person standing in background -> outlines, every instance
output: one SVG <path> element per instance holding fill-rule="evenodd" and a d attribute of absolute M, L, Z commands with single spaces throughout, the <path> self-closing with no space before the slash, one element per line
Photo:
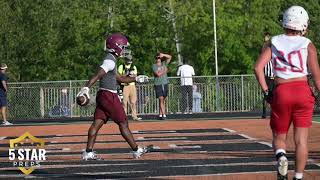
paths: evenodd
<path fill-rule="evenodd" d="M 275 86 L 274 80 L 273 65 L 273 64 L 272 60 L 265 65 L 264 70 L 265 79 L 268 87 L 271 93 Z M 268 47 L 268 44 L 270 44 L 270 33 L 266 32 L 264 38 L 264 42 L 263 47 L 261 51 L 261 53 L 264 49 Z M 267 116 L 266 112 L 267 104 L 268 103 L 264 96 L 263 99 L 263 103 L 262 118 L 266 118 Z"/>
<path fill-rule="evenodd" d="M 12 123 L 8 122 L 7 119 L 7 94 L 8 88 L 7 84 L 8 78 L 6 74 L 6 69 L 8 68 L 6 64 L 2 63 L 1 62 L 0 71 L 0 81 L 1 79 L 0 88 L 0 102 L 1 112 L 3 120 L 3 125 L 12 125 Z"/>
<path fill-rule="evenodd" d="M 182 112 L 183 113 L 187 114 L 188 113 L 192 114 L 193 94 L 193 81 L 192 76 L 196 75 L 195 74 L 194 69 L 191 65 L 187 64 L 186 59 L 183 60 L 183 65 L 182 65 L 178 68 L 177 75 L 181 77 L 181 95 L 182 95 L 181 99 L 182 109 L 181 108 Z"/>
<path fill-rule="evenodd" d="M 141 118 L 137 116 L 136 101 L 137 103 L 137 92 L 135 84 L 135 82 L 130 82 L 132 83 L 121 83 L 123 97 L 123 101 L 122 103 L 126 114 L 128 115 L 128 110 L 127 106 L 129 102 L 133 121 L 139 121 L 142 119 Z M 132 57 L 131 55 L 125 58 L 125 63 L 118 66 L 118 73 L 122 76 L 136 77 L 138 72 L 137 73 L 137 68 L 133 63 Z"/>
<path fill-rule="evenodd" d="M 166 119 L 165 101 L 168 93 L 168 79 L 167 74 L 168 70 L 167 65 L 171 62 L 172 56 L 168 54 L 160 53 L 158 53 L 155 59 L 156 60 L 155 64 L 152 65 L 152 69 L 154 74 L 154 81 L 156 97 L 157 98 L 159 99 L 159 120 L 163 120 Z"/>

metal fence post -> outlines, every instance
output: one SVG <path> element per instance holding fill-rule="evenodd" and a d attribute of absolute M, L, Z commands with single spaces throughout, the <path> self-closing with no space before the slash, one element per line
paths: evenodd
<path fill-rule="evenodd" d="M 221 110 L 220 105 L 220 97 L 219 99 L 220 95 L 220 88 L 218 76 L 217 74 L 216 79 L 216 99 L 215 97 L 216 101 L 216 111 L 220 111 Z"/>
<path fill-rule="evenodd" d="M 71 97 L 73 97 L 72 82 L 70 79 L 69 84 L 69 94 L 70 92 L 69 96 L 69 100 L 68 98 L 69 103 L 69 107 L 70 115 L 71 119 L 73 117 L 73 113 L 72 104 L 73 104 L 72 100 L 73 98 Z"/>
<path fill-rule="evenodd" d="M 45 110 L 44 105 L 44 92 L 42 86 L 40 89 L 40 108 L 41 116 L 43 119 L 45 112 L 45 111 L 44 108 Z"/>
<path fill-rule="evenodd" d="M 244 111 L 244 78 L 242 74 L 241 77 L 241 111 Z"/>

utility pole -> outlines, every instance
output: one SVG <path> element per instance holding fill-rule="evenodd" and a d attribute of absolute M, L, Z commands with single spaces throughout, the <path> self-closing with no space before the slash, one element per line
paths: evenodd
<path fill-rule="evenodd" d="M 213 0 L 213 16 L 214 32 L 214 46 L 215 62 L 215 74 L 218 78 L 218 66 L 217 51 L 217 43 L 216 28 L 216 11 L 215 4 L 215 0 Z"/>
<path fill-rule="evenodd" d="M 213 0 L 212 3 L 213 18 L 214 32 L 214 46 L 215 62 L 215 68 L 216 84 L 216 92 L 215 96 L 216 102 L 216 110 L 219 111 L 220 111 L 220 91 L 219 78 L 218 67 L 217 50 L 217 44 L 216 27 L 216 11 L 215 0 Z"/>
<path fill-rule="evenodd" d="M 173 0 L 169 0 L 170 7 L 170 11 L 169 13 L 170 19 L 172 22 L 173 28 L 175 35 L 174 41 L 175 41 L 177 53 L 178 55 L 178 62 L 180 66 L 182 63 L 181 49 L 181 45 L 178 34 L 176 26 L 176 21 L 174 11 L 173 4 Z"/>

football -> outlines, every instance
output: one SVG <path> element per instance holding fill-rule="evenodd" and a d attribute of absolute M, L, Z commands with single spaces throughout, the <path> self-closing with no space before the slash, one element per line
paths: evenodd
<path fill-rule="evenodd" d="M 81 106 L 85 106 L 89 104 L 90 100 L 87 95 L 83 94 L 85 95 L 77 96 L 76 99 L 76 103 Z"/>

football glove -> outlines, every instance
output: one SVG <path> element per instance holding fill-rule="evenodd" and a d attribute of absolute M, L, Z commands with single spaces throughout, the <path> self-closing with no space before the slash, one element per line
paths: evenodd
<path fill-rule="evenodd" d="M 267 90 L 263 92 L 264 96 L 264 100 L 266 101 L 270 104 L 272 100 L 272 92 L 268 90 Z"/>
<path fill-rule="evenodd" d="M 136 82 L 140 83 L 144 83 L 149 81 L 149 77 L 145 75 L 140 75 L 136 77 Z"/>
<path fill-rule="evenodd" d="M 90 96 L 89 93 L 90 89 L 87 87 L 83 87 L 77 95 L 77 97 L 80 96 L 86 95 L 90 100 Z"/>

